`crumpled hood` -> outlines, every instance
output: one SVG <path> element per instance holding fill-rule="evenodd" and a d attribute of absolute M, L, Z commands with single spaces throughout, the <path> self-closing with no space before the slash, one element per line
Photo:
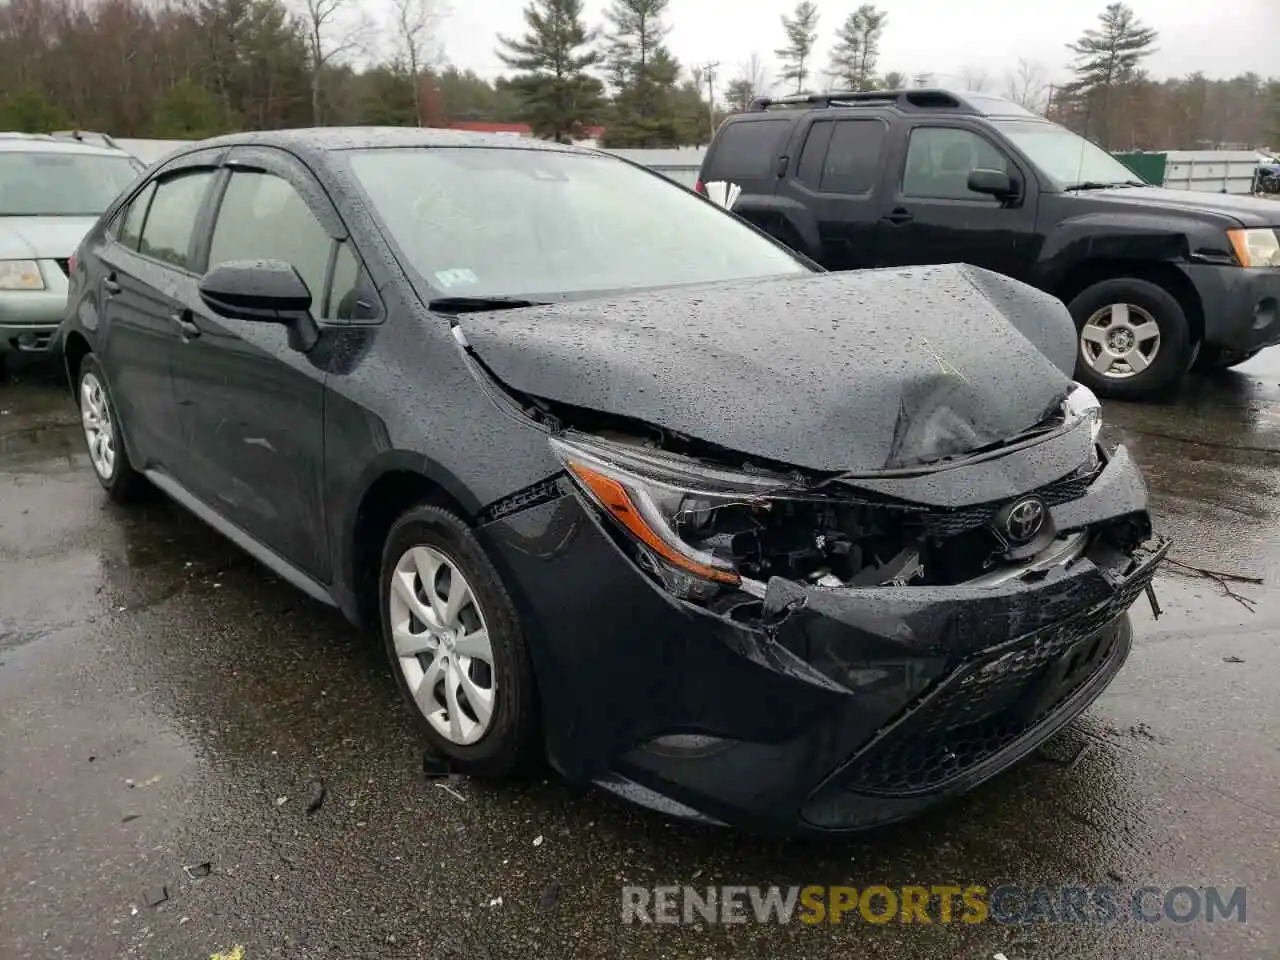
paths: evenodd
<path fill-rule="evenodd" d="M 827 274 L 714 285 L 508 311 L 467 314 L 457 318 L 469 345 L 494 374 L 514 389 L 546 399 L 637 419 L 745 454 L 818 471 L 872 471 L 912 465 L 968 452 L 1012 437 L 1034 427 L 1067 393 L 1075 348 L 1074 326 L 1061 301 L 1005 277 L 964 264 Z"/>
<path fill-rule="evenodd" d="M 0 259 L 66 259 L 72 255 L 83 238 L 96 222 L 96 217 L 32 217 L 0 216 Z"/>

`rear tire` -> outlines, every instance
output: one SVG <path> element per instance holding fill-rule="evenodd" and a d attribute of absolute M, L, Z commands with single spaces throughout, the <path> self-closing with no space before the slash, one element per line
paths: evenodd
<path fill-rule="evenodd" d="M 1193 347 L 1186 315 L 1178 300 L 1162 287 L 1139 278 L 1123 277 L 1100 281 L 1083 290 L 1068 305 L 1077 329 L 1076 379 L 1090 387 L 1097 395 L 1133 401 L 1150 398 L 1178 383 L 1185 374 L 1191 361 Z"/>
<path fill-rule="evenodd" d="M 383 552 L 379 594 L 383 639 L 397 683 L 429 745 L 462 772 L 479 777 L 502 778 L 528 767 L 538 756 L 540 733 L 534 673 L 516 609 L 496 570 L 473 533 L 461 519 L 444 508 L 424 505 L 409 510 L 392 525 Z"/>
<path fill-rule="evenodd" d="M 124 503 L 137 499 L 147 486 L 145 478 L 133 468 L 124 445 L 120 426 L 101 365 L 93 354 L 89 352 L 81 361 L 76 380 L 77 388 L 76 394 L 88 451 L 95 476 L 113 502 Z"/>
<path fill-rule="evenodd" d="M 1245 363 L 1257 355 L 1261 350 L 1243 351 L 1237 351 L 1203 344 L 1191 369 L 1201 372 L 1221 371 Z"/>

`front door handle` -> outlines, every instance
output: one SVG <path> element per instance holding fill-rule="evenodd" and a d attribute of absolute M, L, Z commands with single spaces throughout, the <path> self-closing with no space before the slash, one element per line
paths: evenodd
<path fill-rule="evenodd" d="M 201 332 L 199 326 L 192 320 L 192 314 L 190 310 L 185 310 L 171 314 L 171 318 L 178 327 L 184 342 L 200 336 Z"/>
<path fill-rule="evenodd" d="M 108 295 L 114 295 L 120 293 L 122 288 L 116 278 L 116 274 L 113 272 L 106 277 L 103 282 L 103 287 Z"/>
<path fill-rule="evenodd" d="M 907 223 L 913 220 L 913 216 L 909 211 L 904 208 L 896 208 L 888 214 L 881 218 L 884 221 L 895 225 Z"/>

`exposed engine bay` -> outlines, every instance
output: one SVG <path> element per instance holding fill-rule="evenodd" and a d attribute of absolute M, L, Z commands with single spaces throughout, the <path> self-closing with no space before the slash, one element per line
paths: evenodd
<path fill-rule="evenodd" d="M 1100 539 L 1123 551 L 1151 533 L 1145 512 L 1059 537 L 1048 514 L 1052 506 L 1083 496 L 1104 466 L 1096 451 L 1074 470 L 1044 486 L 1009 497 L 955 507 L 932 506 L 867 490 L 859 478 L 820 473 L 781 463 L 762 461 L 653 424 L 523 394 L 497 382 L 491 371 L 485 371 L 505 399 L 571 449 L 599 454 L 593 463 L 603 481 L 618 484 L 615 494 L 594 497 L 615 522 L 610 528 L 622 546 L 678 597 L 706 602 L 723 595 L 726 581 L 748 589 L 776 577 L 821 588 L 959 585 L 990 578 L 1002 568 L 1033 565 L 1042 556 L 1064 563 Z M 1017 458 L 1020 450 L 1070 426 L 1075 413 L 1064 403 L 1022 435 L 959 459 Z M 1026 536 L 1011 536 L 1009 511 L 1021 500 L 1031 502 L 1037 524 Z M 710 578 L 687 575 L 690 556 L 713 574 Z M 648 538 L 619 517 L 643 515 Z M 917 469 L 920 474 L 952 464 L 935 464 Z"/>

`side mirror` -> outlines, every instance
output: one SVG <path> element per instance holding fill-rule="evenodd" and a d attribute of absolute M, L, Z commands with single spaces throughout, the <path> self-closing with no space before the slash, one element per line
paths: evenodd
<path fill-rule="evenodd" d="M 201 298 L 211 311 L 223 317 L 251 322 L 282 324 L 288 328 L 290 347 L 304 353 L 310 351 L 319 338 L 319 329 L 310 313 L 312 297 L 306 283 L 290 263 L 279 260 L 246 260 L 225 262 L 210 270 L 198 285 Z"/>
<path fill-rule="evenodd" d="M 969 190 L 973 192 L 990 195 L 1003 201 L 1016 196 L 1018 192 L 1018 187 L 1014 179 L 1004 171 L 992 169 L 975 169 L 970 172 L 967 184 Z"/>

